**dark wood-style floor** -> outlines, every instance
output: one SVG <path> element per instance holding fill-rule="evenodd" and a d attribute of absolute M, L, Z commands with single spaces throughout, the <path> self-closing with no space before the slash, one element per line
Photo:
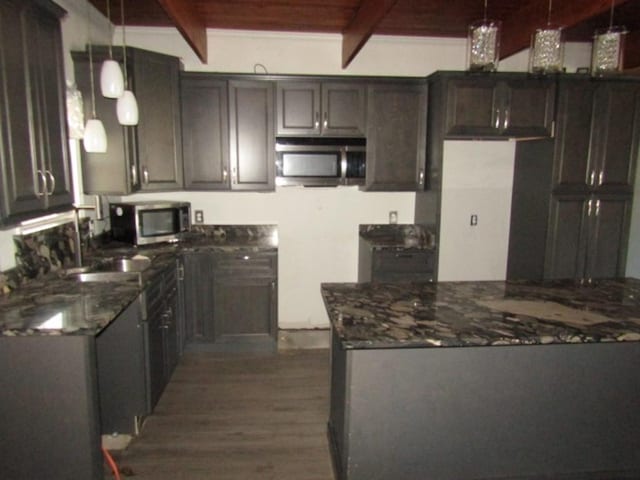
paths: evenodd
<path fill-rule="evenodd" d="M 133 440 L 126 450 L 113 454 L 121 470 L 130 469 L 137 480 L 236 480 L 329 480 L 333 479 L 326 433 L 329 397 L 329 354 L 327 350 L 292 350 L 269 356 L 226 355 L 202 353 L 188 353 L 183 357 L 153 414 L 146 421 L 141 435 Z"/>

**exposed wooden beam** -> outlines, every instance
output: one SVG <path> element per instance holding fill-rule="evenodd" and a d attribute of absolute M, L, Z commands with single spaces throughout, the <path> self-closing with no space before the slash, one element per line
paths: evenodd
<path fill-rule="evenodd" d="M 208 59 L 207 54 L 207 46 L 206 25 L 203 17 L 199 15 L 193 8 L 193 2 L 189 2 L 182 0 L 157 0 L 160 5 L 164 10 L 201 61 L 206 64 Z"/>
<path fill-rule="evenodd" d="M 349 24 L 342 33 L 342 69 L 346 68 L 371 36 L 377 26 L 385 17 L 398 0 L 362 0 L 359 8 L 356 14 Z"/>
<path fill-rule="evenodd" d="M 531 34 L 538 28 L 546 24 L 549 0 L 528 0 L 523 2 L 521 8 L 516 11 L 512 17 L 503 20 L 503 28 L 500 52 L 500 57 L 504 58 L 522 50 L 530 45 Z M 611 7 L 611 0 L 567 0 L 554 2 L 552 12 L 552 22 L 567 28 L 609 11 Z M 634 0 L 613 0 L 616 6 Z"/>
<path fill-rule="evenodd" d="M 640 29 L 627 34 L 625 41 L 624 60 L 624 70 L 637 70 L 640 74 Z"/>

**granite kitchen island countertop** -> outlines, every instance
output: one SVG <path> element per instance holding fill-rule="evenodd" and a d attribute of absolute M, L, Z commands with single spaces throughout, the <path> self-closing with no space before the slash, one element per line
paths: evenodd
<path fill-rule="evenodd" d="M 422 284 L 325 283 L 320 287 L 334 333 L 345 349 L 420 347 L 449 347 L 640 341 L 640 281 L 635 279 L 600 280 L 586 286 L 572 281 L 532 282 L 527 281 L 491 282 L 446 282 Z"/>

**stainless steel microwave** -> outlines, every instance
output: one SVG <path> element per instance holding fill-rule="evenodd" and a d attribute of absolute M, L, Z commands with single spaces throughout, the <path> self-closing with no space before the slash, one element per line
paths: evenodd
<path fill-rule="evenodd" d="M 114 203 L 110 205 L 111 236 L 114 240 L 137 245 L 144 245 L 162 242 L 174 242 L 179 240 L 181 233 L 189 231 L 190 227 L 190 202 L 166 202 L 150 201 L 142 202 Z"/>
<path fill-rule="evenodd" d="M 366 171 L 366 140 L 362 138 L 314 138 L 308 137 L 302 138 L 278 137 L 276 141 L 276 185 L 283 185 L 326 186 L 349 185 L 359 185 L 364 184 Z"/>

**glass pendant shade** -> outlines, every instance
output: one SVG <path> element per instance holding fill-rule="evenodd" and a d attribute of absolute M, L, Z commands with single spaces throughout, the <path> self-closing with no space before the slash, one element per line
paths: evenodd
<path fill-rule="evenodd" d="M 83 145 L 86 152 L 91 153 L 105 153 L 107 150 L 107 139 L 104 127 L 100 120 L 94 118 L 88 120 L 85 126 L 84 130 Z"/>
<path fill-rule="evenodd" d="M 467 53 L 469 64 L 469 70 L 474 71 L 494 71 L 498 68 L 501 22 L 499 21 L 486 19 L 470 24 L 468 32 Z"/>
<path fill-rule="evenodd" d="M 610 26 L 609 28 L 596 30 L 594 37 L 592 49 L 592 61 L 591 70 L 593 75 L 599 75 L 621 71 L 623 67 L 624 38 L 627 31 L 623 26 Z"/>
<path fill-rule="evenodd" d="M 101 94 L 107 98 L 118 98 L 123 94 L 124 88 L 124 81 L 122 71 L 118 62 L 112 59 L 107 59 L 102 64 L 100 78 Z"/>
<path fill-rule="evenodd" d="M 531 43 L 529 63 L 529 71 L 533 73 L 554 73 L 562 71 L 564 50 L 563 33 L 561 28 L 548 25 L 546 27 L 537 29 L 532 36 Z"/>
<path fill-rule="evenodd" d="M 117 101 L 117 114 L 118 120 L 121 125 L 133 126 L 138 124 L 138 105 L 134 94 L 129 90 L 125 90 L 122 95 Z"/>

